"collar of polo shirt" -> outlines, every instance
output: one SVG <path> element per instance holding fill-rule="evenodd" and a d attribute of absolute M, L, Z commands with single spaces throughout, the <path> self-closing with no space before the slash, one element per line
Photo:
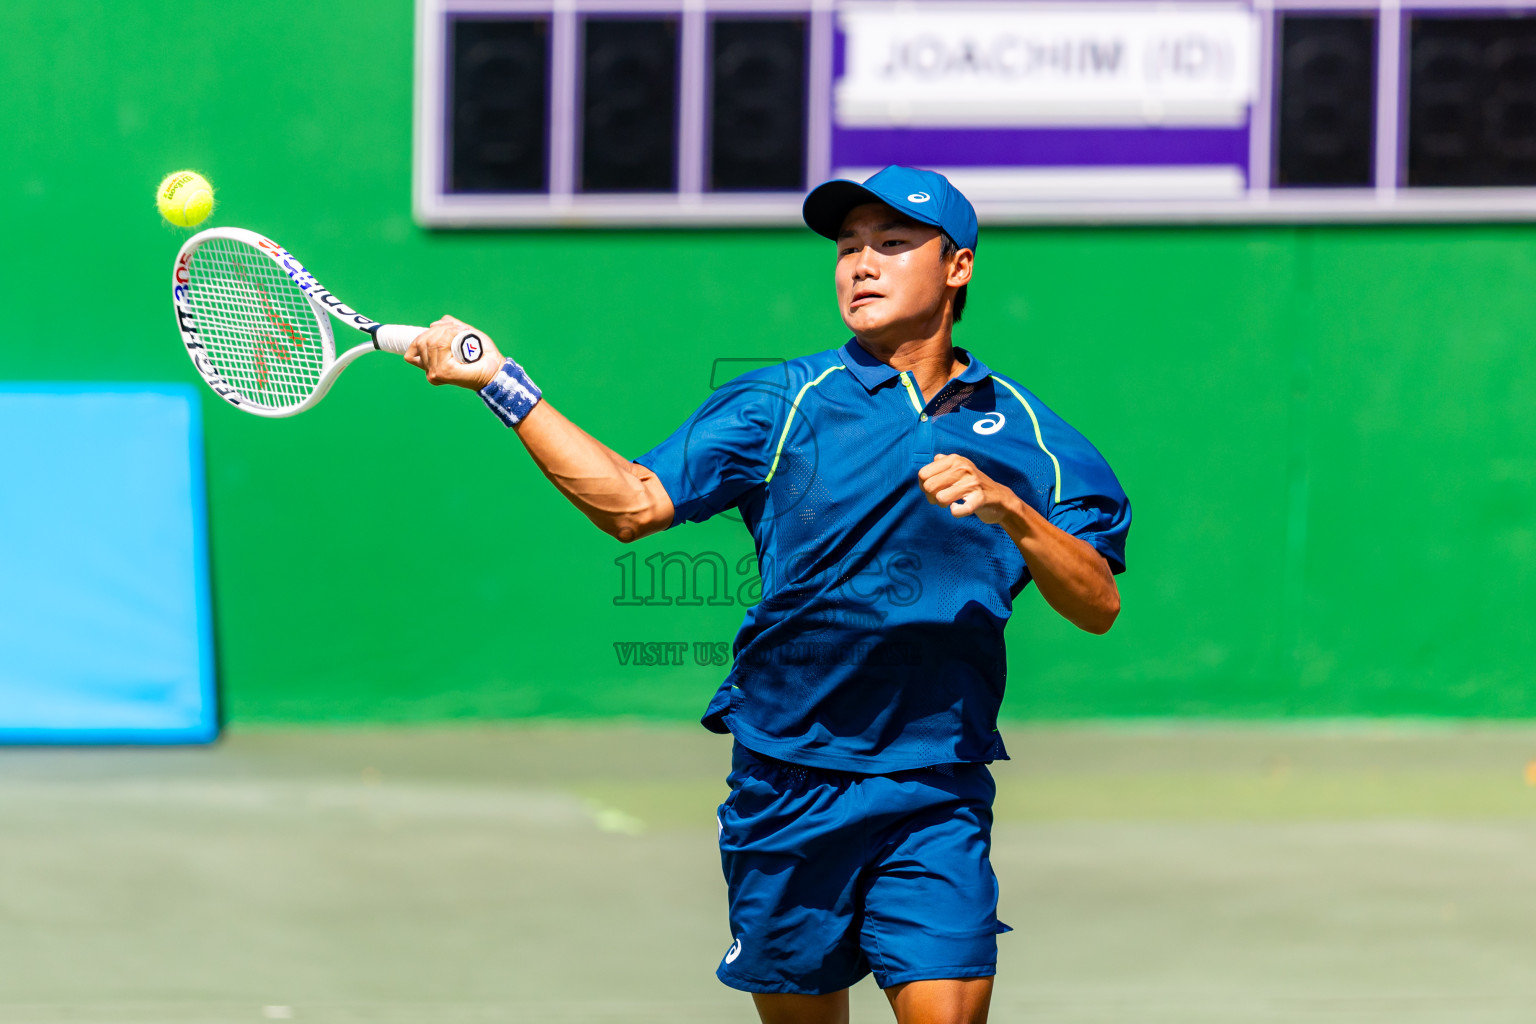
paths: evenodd
<path fill-rule="evenodd" d="M 839 352 L 842 361 L 867 391 L 871 392 L 898 377 L 900 371 L 872 355 L 855 338 L 851 338 Z M 980 360 L 963 348 L 956 346 L 953 350 L 959 357 L 963 357 L 968 364 L 962 372 L 952 380 L 968 383 L 978 382 L 989 375 L 990 371 Z"/>

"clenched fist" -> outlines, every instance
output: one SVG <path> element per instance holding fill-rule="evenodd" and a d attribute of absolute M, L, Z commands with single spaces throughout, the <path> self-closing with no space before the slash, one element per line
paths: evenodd
<path fill-rule="evenodd" d="M 955 517 L 976 516 L 985 523 L 996 524 L 1003 520 L 1017 497 L 1011 489 L 995 481 L 979 470 L 971 460 L 960 455 L 940 454 L 918 472 L 919 480 L 929 503 L 947 505 Z"/>
<path fill-rule="evenodd" d="M 428 330 L 417 338 L 407 350 L 404 357 L 407 362 L 423 369 L 429 382 L 435 385 L 452 384 L 478 391 L 490 383 L 504 363 L 504 358 L 488 336 L 451 316 L 444 316 L 433 323 Z M 453 355 L 451 343 L 459 333 L 468 330 L 475 330 L 484 343 L 481 359 L 469 364 L 459 362 Z"/>

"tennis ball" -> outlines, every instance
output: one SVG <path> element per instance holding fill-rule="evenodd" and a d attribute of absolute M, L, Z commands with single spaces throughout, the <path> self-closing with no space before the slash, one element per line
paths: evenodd
<path fill-rule="evenodd" d="M 156 195 L 157 205 L 160 213 L 168 222 L 178 227 L 189 228 L 197 225 L 207 218 L 214 206 L 213 188 L 203 176 L 193 171 L 183 170 L 168 175 L 159 185 Z"/>

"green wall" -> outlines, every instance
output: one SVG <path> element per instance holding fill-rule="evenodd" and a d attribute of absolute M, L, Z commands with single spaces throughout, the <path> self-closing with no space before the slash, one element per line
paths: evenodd
<path fill-rule="evenodd" d="M 1533 715 L 1536 595 L 1536 259 L 1531 228 L 1457 227 L 987 230 L 960 340 L 1034 390 L 1093 439 L 1115 465 L 1136 507 L 1121 621 L 1106 638 L 1076 633 L 1027 591 L 1010 629 L 1010 715 L 1036 717 L 1204 715 Z M 193 380 L 168 307 L 169 266 L 183 235 L 157 221 L 151 190 L 168 170 L 201 168 L 220 190 L 214 223 L 251 226 L 290 246 L 336 292 L 383 320 L 422 321 L 448 310 L 483 327 L 525 364 L 556 406 L 618 450 L 637 455 L 666 434 L 707 392 L 714 358 L 791 356 L 840 344 L 826 244 L 807 232 L 423 232 L 409 219 L 412 10 L 408 1 L 68 4 L 11 0 L 0 9 L 0 223 L 6 228 L 0 292 L 8 323 L 0 364 L 4 379 Z M 720 668 L 619 666 L 614 642 L 729 640 L 742 607 L 620 607 L 620 555 L 719 551 L 732 561 L 751 550 L 743 528 L 727 520 L 679 529 L 626 550 L 598 533 L 545 484 L 517 443 L 467 392 L 431 390 L 410 367 L 378 355 L 360 361 L 316 411 L 291 421 L 262 421 L 208 400 L 207 437 L 219 646 L 228 714 L 235 723 L 631 714 L 682 719 L 702 710 Z"/>

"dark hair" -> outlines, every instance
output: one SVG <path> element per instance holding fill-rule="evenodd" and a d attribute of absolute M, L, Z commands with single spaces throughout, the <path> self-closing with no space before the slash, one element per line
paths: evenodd
<path fill-rule="evenodd" d="M 966 301 L 968 284 L 960 287 L 954 299 L 952 323 L 956 323 L 960 321 Z M 947 259 L 959 251 L 959 247 L 952 237 L 946 232 L 941 231 L 941 258 Z"/>

